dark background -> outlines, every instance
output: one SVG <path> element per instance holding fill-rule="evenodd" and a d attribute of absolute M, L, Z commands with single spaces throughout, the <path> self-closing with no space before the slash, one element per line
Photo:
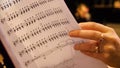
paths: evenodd
<path fill-rule="evenodd" d="M 78 4 L 83 3 L 87 5 L 89 7 L 91 16 L 92 16 L 91 20 L 97 22 L 102 23 L 106 23 L 110 22 L 119 23 L 120 21 L 120 9 L 119 8 L 115 8 L 114 9 L 113 4 L 115 0 L 65 0 L 65 1 L 67 4 L 73 15 L 74 15 L 75 11 L 76 8 Z"/>

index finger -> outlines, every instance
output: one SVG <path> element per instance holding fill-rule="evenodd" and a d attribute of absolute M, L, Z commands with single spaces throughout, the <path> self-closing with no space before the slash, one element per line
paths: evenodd
<path fill-rule="evenodd" d="M 102 37 L 101 36 L 102 33 L 98 31 L 90 30 L 72 30 L 74 31 L 70 31 L 69 35 L 72 37 L 76 37 L 81 38 L 94 40 L 98 40 Z"/>
<path fill-rule="evenodd" d="M 88 30 L 94 30 L 99 31 L 104 33 L 109 31 L 113 31 L 112 30 L 111 28 L 98 23 L 91 22 L 87 22 L 85 23 L 81 23 L 79 24 L 82 29 L 85 30 L 83 29 Z"/>

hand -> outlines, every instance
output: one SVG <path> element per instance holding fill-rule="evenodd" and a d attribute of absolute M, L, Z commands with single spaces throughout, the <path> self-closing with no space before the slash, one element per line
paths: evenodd
<path fill-rule="evenodd" d="M 88 41 L 84 43 L 76 44 L 74 48 L 76 49 L 74 50 L 79 50 L 85 54 L 92 57 L 96 58 L 102 61 L 111 66 L 118 67 L 120 68 L 120 64 L 119 66 L 120 60 L 120 39 L 114 30 L 114 29 L 111 28 L 103 25 L 101 24 L 90 22 L 86 22 L 88 23 L 80 23 L 79 25 L 81 29 L 79 30 L 74 30 L 70 32 L 70 36 L 73 37 L 80 38 L 89 39 Z"/>

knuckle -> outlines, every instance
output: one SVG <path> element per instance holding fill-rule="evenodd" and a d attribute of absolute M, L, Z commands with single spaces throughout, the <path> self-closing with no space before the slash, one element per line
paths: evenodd
<path fill-rule="evenodd" d="M 114 32 L 115 30 L 114 29 L 110 27 L 109 29 Z"/>

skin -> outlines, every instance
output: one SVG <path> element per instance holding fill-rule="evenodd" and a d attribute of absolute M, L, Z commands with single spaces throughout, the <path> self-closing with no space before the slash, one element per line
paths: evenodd
<path fill-rule="evenodd" d="M 90 22 L 86 22 L 88 23 L 80 23 L 79 25 L 81 29 L 70 31 L 69 35 L 72 37 L 81 38 L 88 39 L 90 39 L 86 41 L 86 42 L 78 44 L 77 43 L 74 47 L 75 50 L 79 50 L 85 54 L 94 58 L 98 59 L 102 61 L 108 65 L 111 65 L 109 66 L 120 68 L 120 64 L 119 66 L 120 60 L 120 39 L 116 33 L 113 28 L 108 27 L 98 23 Z M 101 47 L 100 51 L 101 50 L 103 51 L 99 53 L 96 53 L 96 47 L 99 46 Z M 103 39 L 101 43 L 100 39 Z M 103 36 L 100 35 L 103 34 Z"/>

